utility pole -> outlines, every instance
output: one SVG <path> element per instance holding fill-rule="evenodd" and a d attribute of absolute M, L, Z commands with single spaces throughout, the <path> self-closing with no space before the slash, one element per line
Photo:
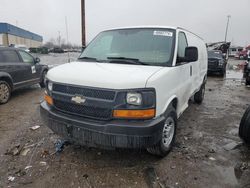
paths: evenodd
<path fill-rule="evenodd" d="M 58 32 L 58 44 L 60 48 L 61 46 L 61 35 L 59 30 Z"/>
<path fill-rule="evenodd" d="M 86 45 L 86 34 L 85 23 L 86 25 L 85 18 L 85 0 L 81 0 L 81 14 L 82 28 L 82 47 L 84 48 Z"/>
<path fill-rule="evenodd" d="M 67 45 L 68 47 L 66 48 L 69 48 L 69 41 L 68 30 L 68 26 L 67 17 L 65 17 L 65 21 L 66 31 L 67 41 Z M 69 51 L 67 52 L 68 56 L 68 62 L 70 62 L 70 60 Z"/>
<path fill-rule="evenodd" d="M 229 14 L 227 17 L 226 33 L 225 34 L 225 43 L 227 39 L 228 28 L 229 24 L 229 21 L 231 17 Z"/>

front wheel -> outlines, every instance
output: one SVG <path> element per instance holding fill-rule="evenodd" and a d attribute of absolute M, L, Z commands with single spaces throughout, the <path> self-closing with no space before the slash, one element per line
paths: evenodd
<path fill-rule="evenodd" d="M 226 68 L 224 68 L 221 72 L 220 76 L 221 75 L 223 78 L 225 76 L 226 72 Z"/>
<path fill-rule="evenodd" d="M 201 104 L 203 102 L 205 93 L 205 83 L 203 83 L 199 91 L 195 93 L 194 97 L 194 101 L 198 104 Z"/>
<path fill-rule="evenodd" d="M 45 88 L 46 82 L 45 84 L 45 79 L 47 72 L 47 70 L 45 70 L 44 72 L 43 70 L 41 81 L 39 84 L 41 88 Z"/>
<path fill-rule="evenodd" d="M 165 122 L 162 130 L 161 135 L 162 136 L 159 142 L 155 145 L 147 149 L 148 152 L 154 155 L 157 155 L 163 157 L 167 155 L 171 150 L 173 146 L 175 139 L 176 132 L 177 118 L 176 112 L 175 108 L 171 106 L 168 109 L 165 113 Z"/>
<path fill-rule="evenodd" d="M 11 95 L 11 91 L 10 86 L 6 81 L 0 81 L 0 104 L 4 104 L 8 102 Z"/>
<path fill-rule="evenodd" d="M 250 144 L 250 107 L 249 107 L 244 114 L 241 120 L 239 130 L 239 135 L 243 140 L 245 143 Z"/>

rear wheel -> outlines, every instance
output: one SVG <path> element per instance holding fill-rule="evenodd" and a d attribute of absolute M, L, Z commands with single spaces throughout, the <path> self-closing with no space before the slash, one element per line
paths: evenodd
<path fill-rule="evenodd" d="M 250 78 L 246 78 L 246 85 L 250 85 Z"/>
<path fill-rule="evenodd" d="M 11 94 L 11 89 L 9 84 L 5 81 L 0 81 L 0 104 L 4 104 L 8 102 Z"/>
<path fill-rule="evenodd" d="M 162 136 L 161 140 L 155 145 L 147 149 L 148 152 L 154 155 L 157 155 L 163 157 L 167 155 L 171 150 L 173 146 L 175 139 L 176 132 L 177 118 L 176 112 L 175 108 L 171 105 L 165 113 L 165 121 L 161 136 Z"/>
<path fill-rule="evenodd" d="M 195 93 L 194 97 L 194 101 L 198 104 L 201 104 L 203 101 L 205 93 L 205 83 L 203 83 L 199 91 Z"/>
<path fill-rule="evenodd" d="M 249 107 L 244 114 L 241 120 L 240 126 L 239 129 L 239 135 L 243 140 L 245 143 L 250 144 L 250 107 Z"/>
<path fill-rule="evenodd" d="M 47 70 L 45 70 L 44 72 L 43 70 L 41 81 L 39 84 L 41 88 L 44 88 L 46 84 L 45 82 L 45 78 L 47 73 Z"/>

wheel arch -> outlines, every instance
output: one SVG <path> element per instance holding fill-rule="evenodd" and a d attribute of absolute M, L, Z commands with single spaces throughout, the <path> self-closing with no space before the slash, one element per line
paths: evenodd
<path fill-rule="evenodd" d="M 206 73 L 203 80 L 203 83 L 206 83 L 207 81 L 207 73 Z"/>
<path fill-rule="evenodd" d="M 163 112 L 162 113 L 166 112 L 169 106 L 172 105 L 175 109 L 178 117 L 178 108 L 179 110 L 178 105 L 178 97 L 175 95 L 173 95 L 173 96 L 169 98 L 169 99 L 164 107 Z"/>
<path fill-rule="evenodd" d="M 43 77 L 42 77 L 44 72 L 48 72 L 49 70 L 49 68 L 45 66 L 44 68 L 43 66 L 41 71 L 40 75 L 41 73 L 40 77 L 40 81 L 42 81 Z"/>
<path fill-rule="evenodd" d="M 7 73 L 3 72 L 0 72 L 0 80 L 6 81 L 10 86 L 12 91 L 14 89 L 13 80 L 11 76 Z"/>

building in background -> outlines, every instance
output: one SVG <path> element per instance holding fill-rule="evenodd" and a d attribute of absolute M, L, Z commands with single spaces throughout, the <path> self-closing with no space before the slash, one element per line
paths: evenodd
<path fill-rule="evenodd" d="M 232 57 L 237 57 L 238 58 L 239 51 L 240 52 L 245 48 L 238 46 L 230 46 L 229 51 L 229 56 Z"/>
<path fill-rule="evenodd" d="M 29 48 L 32 47 L 36 47 L 41 46 L 43 41 L 43 37 L 39 35 L 23 29 L 12 25 L 7 23 L 0 23 L 0 45 L 6 46 L 15 45 L 24 45 Z"/>

